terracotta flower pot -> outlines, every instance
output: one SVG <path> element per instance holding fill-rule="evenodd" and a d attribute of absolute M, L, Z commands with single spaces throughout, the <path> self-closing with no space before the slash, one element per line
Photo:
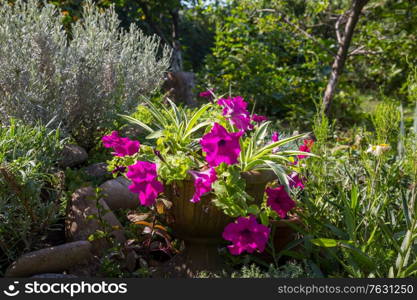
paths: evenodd
<path fill-rule="evenodd" d="M 293 224 L 298 226 L 302 226 L 301 218 L 297 214 L 286 219 L 275 221 L 272 224 L 276 226 L 275 233 L 273 240 L 275 253 L 281 251 L 291 242 L 295 240 L 297 236 L 297 232 L 291 225 Z"/>
<path fill-rule="evenodd" d="M 220 258 L 217 252 L 217 247 L 222 241 L 222 233 L 226 225 L 235 220 L 226 215 L 211 202 L 212 198 L 211 194 L 202 197 L 200 203 L 192 203 L 190 200 L 194 193 L 194 180 L 184 180 L 165 187 L 165 195 L 172 201 L 173 205 L 170 211 L 174 219 L 172 227 L 175 237 L 184 240 L 186 248 L 182 256 L 177 263 L 173 262 L 176 273 L 180 276 L 192 276 L 199 271 L 218 271 L 222 268 Z M 254 198 L 256 202 L 261 202 L 263 197 L 266 184 L 276 178 L 275 174 L 271 171 L 253 171 L 242 173 L 242 177 L 246 180 L 246 192 Z"/>

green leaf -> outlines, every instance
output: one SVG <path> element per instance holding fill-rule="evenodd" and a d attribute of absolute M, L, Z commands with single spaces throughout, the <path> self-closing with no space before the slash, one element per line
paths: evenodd
<path fill-rule="evenodd" d="M 388 277 L 389 278 L 395 278 L 394 271 L 394 269 L 392 265 L 389 270 Z"/>
<path fill-rule="evenodd" d="M 167 99 L 167 100 L 171 106 L 174 112 L 174 114 L 173 116 L 175 117 L 174 121 L 178 128 L 181 122 L 182 117 L 178 108 L 175 103 L 168 98 Z"/>
<path fill-rule="evenodd" d="M 273 149 L 286 144 L 292 141 L 299 139 L 303 137 L 307 137 L 308 134 L 300 134 L 298 135 L 297 135 L 280 140 L 276 142 L 269 144 L 263 147 L 255 153 L 254 159 L 256 159 L 260 157 L 269 152 L 272 152 Z"/>
<path fill-rule="evenodd" d="M 198 125 L 194 127 L 187 131 L 187 129 L 185 135 L 184 134 L 184 138 L 186 138 L 198 130 L 204 127 L 209 125 L 210 124 L 212 123 L 210 121 L 206 121 L 206 122 L 199 123 Z"/>
<path fill-rule="evenodd" d="M 259 215 L 260 219 L 262 224 L 266 226 L 269 226 L 269 219 L 268 214 L 264 211 L 262 211 Z"/>
<path fill-rule="evenodd" d="M 253 204 L 249 206 L 248 209 L 248 214 L 258 215 L 260 211 L 259 207 L 256 205 Z"/>
<path fill-rule="evenodd" d="M 129 122 L 133 124 L 135 124 L 141 127 L 151 133 L 155 132 L 154 131 L 154 130 L 142 122 L 130 116 L 126 115 L 120 115 L 120 114 L 118 115 L 125 119 Z"/>
<path fill-rule="evenodd" d="M 343 219 L 345 223 L 350 240 L 355 240 L 355 218 L 353 214 L 349 204 L 347 202 L 346 197 L 343 193 L 343 201 L 345 204 L 343 209 L 344 213 L 343 215 Z"/>
<path fill-rule="evenodd" d="M 273 171 L 278 178 L 281 184 L 284 184 L 289 190 L 289 181 L 285 171 L 281 166 L 276 163 L 272 161 L 266 160 L 265 162 Z"/>
<path fill-rule="evenodd" d="M 350 250 L 350 252 L 353 256 L 355 258 L 356 262 L 365 267 L 370 271 L 375 270 L 376 266 L 372 260 L 365 254 L 359 249 L 351 245 L 346 242 L 342 241 L 339 245 L 343 247 Z"/>
<path fill-rule="evenodd" d="M 351 203 L 350 207 L 351 207 L 353 211 L 355 211 L 357 210 L 358 202 L 358 187 L 359 186 L 355 185 L 352 187 L 351 194 Z"/>
<path fill-rule="evenodd" d="M 156 139 L 162 136 L 163 136 L 164 132 L 164 130 L 159 130 L 155 131 L 152 133 L 146 136 L 146 139 Z"/>
<path fill-rule="evenodd" d="M 188 134 L 192 129 L 200 118 L 212 105 L 213 104 L 209 103 L 200 108 L 192 117 L 188 123 L 185 130 L 185 134 Z"/>
<path fill-rule="evenodd" d="M 409 277 L 417 273 L 417 261 L 415 262 L 408 267 L 406 269 L 404 272 L 404 277 Z"/>
<path fill-rule="evenodd" d="M 166 118 L 160 111 L 152 102 L 147 99 L 143 97 L 143 101 L 147 104 L 149 111 L 153 116 L 156 124 L 157 124 L 160 129 L 162 129 L 167 126 L 169 125 Z M 171 116 L 171 114 L 168 114 L 168 116 Z"/>
<path fill-rule="evenodd" d="M 411 224 L 410 219 L 410 215 L 407 200 L 406 194 L 404 189 L 401 190 L 402 198 L 402 206 L 405 219 L 407 227 L 408 228 L 410 228 Z"/>
<path fill-rule="evenodd" d="M 263 123 L 256 129 L 256 130 L 253 136 L 253 140 L 255 144 L 256 144 L 263 141 L 264 140 L 267 133 L 268 128 L 271 123 L 271 121 L 267 121 Z"/>
<path fill-rule="evenodd" d="M 311 239 L 310 242 L 315 245 L 317 246 L 329 248 L 335 247 L 339 245 L 339 241 L 337 240 L 326 238 L 318 238 L 316 239 Z"/>

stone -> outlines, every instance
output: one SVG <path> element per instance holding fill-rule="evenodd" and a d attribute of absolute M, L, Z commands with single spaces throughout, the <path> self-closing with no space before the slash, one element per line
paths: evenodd
<path fill-rule="evenodd" d="M 107 231 L 111 230 L 111 234 L 118 243 L 124 244 L 126 240 L 121 223 L 119 221 L 103 199 L 98 199 L 99 207 L 97 207 L 97 203 L 95 190 L 91 187 L 85 187 L 77 190 L 72 194 L 71 202 L 68 207 L 67 217 L 65 222 L 65 226 L 67 239 L 71 241 L 86 240 L 98 230 Z M 99 254 L 103 251 L 111 246 L 104 238 L 92 240 L 93 250 L 94 254 Z M 101 215 L 102 222 L 99 221 L 99 216 Z M 99 208 L 102 213 L 99 214 Z"/>
<path fill-rule="evenodd" d="M 130 272 L 132 272 L 136 270 L 137 260 L 137 256 L 135 252 L 133 251 L 128 251 L 125 257 L 125 262 L 124 260 L 125 268 Z"/>
<path fill-rule="evenodd" d="M 69 168 L 71 168 L 79 165 L 83 163 L 88 159 L 88 155 L 85 149 L 77 145 L 73 144 L 69 144 L 64 146 L 64 148 L 61 153 L 61 158 L 59 162 L 59 166 L 63 168 L 71 167 Z"/>
<path fill-rule="evenodd" d="M 13 263 L 9 267 L 6 271 L 5 277 L 26 277 L 38 274 L 58 272 L 62 272 L 75 265 L 86 264 L 93 257 L 92 252 L 92 244 L 87 241 L 78 241 L 34 251 L 24 254 Z"/>
<path fill-rule="evenodd" d="M 103 199 L 105 200 L 107 204 L 112 210 L 119 209 L 134 209 L 138 207 L 139 203 L 138 196 L 130 191 L 128 187 L 131 184 L 129 180 L 122 176 L 115 179 L 109 180 L 102 184 L 100 187 L 102 190 Z"/>
<path fill-rule="evenodd" d="M 112 174 L 107 169 L 107 164 L 103 162 L 99 162 L 101 163 L 96 163 L 86 167 L 85 169 L 84 167 L 84 173 L 89 176 L 92 177 L 99 178 L 109 176 Z"/>

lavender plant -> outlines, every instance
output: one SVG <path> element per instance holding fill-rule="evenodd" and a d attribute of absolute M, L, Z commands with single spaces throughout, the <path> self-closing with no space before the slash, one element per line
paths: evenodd
<path fill-rule="evenodd" d="M 111 120 L 116 113 L 128 113 L 137 106 L 139 96 L 148 95 L 160 86 L 164 72 L 169 66 L 170 51 L 165 47 L 161 48 L 160 41 L 156 36 L 147 37 L 133 24 L 128 31 L 119 29 L 119 21 L 113 7 L 101 13 L 91 0 L 85 2 L 82 18 L 72 28 L 70 40 L 62 26 L 59 12 L 55 6 L 34 0 L 25 1 L 19 0 L 12 5 L 6 3 L 0 4 L 0 122 L 6 123 L 11 116 L 21 119 L 30 125 L 40 121 L 57 125 L 61 124 L 64 131 L 70 134 L 83 144 L 88 144 L 92 142 L 99 127 Z"/>

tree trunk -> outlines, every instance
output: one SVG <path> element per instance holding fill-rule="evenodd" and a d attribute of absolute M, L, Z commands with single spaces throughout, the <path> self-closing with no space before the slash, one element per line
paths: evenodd
<path fill-rule="evenodd" d="M 146 3 L 139 1 L 138 4 L 144 14 L 146 18 L 146 23 L 148 24 L 155 34 L 159 36 L 162 40 L 164 42 L 168 45 L 171 45 L 170 41 L 168 40 L 162 31 L 159 27 L 153 20 L 153 16 Z"/>
<path fill-rule="evenodd" d="M 332 71 L 324 94 L 322 108 L 328 118 L 330 114 L 330 110 L 336 87 L 339 77 L 343 70 L 344 66 L 348 53 L 349 47 L 351 42 L 355 27 L 359 19 L 359 17 L 363 8 L 369 0 L 352 0 L 352 5 L 346 25 L 345 24 L 344 34 L 339 42 L 339 47 L 335 58 L 332 67 Z"/>
<path fill-rule="evenodd" d="M 179 39 L 179 12 L 178 8 L 175 9 L 170 11 L 170 12 L 172 19 L 172 44 L 173 52 L 172 59 L 171 68 L 173 72 L 177 72 L 182 71 L 183 67 L 182 53 L 181 49 L 181 45 Z"/>

